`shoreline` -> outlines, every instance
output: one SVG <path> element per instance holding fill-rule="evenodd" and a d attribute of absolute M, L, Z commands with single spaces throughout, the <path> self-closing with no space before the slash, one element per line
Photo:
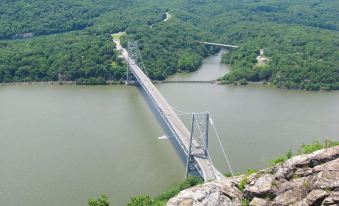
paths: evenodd
<path fill-rule="evenodd" d="M 125 82 L 123 81 L 106 81 L 105 84 L 86 84 L 78 83 L 75 81 L 44 81 L 38 82 L 34 81 L 32 82 L 16 82 L 4 83 L 0 83 L 0 86 L 5 86 L 22 85 L 86 85 L 90 86 L 101 85 L 112 85 L 125 84 Z"/>

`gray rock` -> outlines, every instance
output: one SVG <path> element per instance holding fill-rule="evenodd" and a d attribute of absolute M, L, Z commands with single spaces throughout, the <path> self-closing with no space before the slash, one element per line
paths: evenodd
<path fill-rule="evenodd" d="M 253 198 L 249 205 L 250 206 L 267 206 L 269 204 L 269 200 L 264 199 L 255 197 L 256 198 Z"/>
<path fill-rule="evenodd" d="M 306 196 L 306 192 L 304 188 L 300 187 L 296 187 L 298 188 L 292 188 L 289 190 L 281 194 L 277 194 L 279 195 L 275 198 L 274 199 L 270 205 L 275 206 L 285 206 L 295 204 L 301 201 Z"/>
<path fill-rule="evenodd" d="M 316 167 L 313 169 L 319 174 L 314 175 L 311 181 L 312 187 L 312 188 L 317 189 L 329 189 L 333 190 L 337 188 L 339 188 L 339 158 L 337 159 L 332 161 Z"/>
<path fill-rule="evenodd" d="M 244 195 L 247 197 L 253 198 L 254 197 L 267 197 L 272 195 L 273 193 L 272 187 L 272 183 L 274 180 L 274 176 L 270 174 L 265 174 L 267 175 L 262 176 L 255 180 L 251 182 L 251 184 L 245 187 L 244 191 Z"/>
<path fill-rule="evenodd" d="M 232 206 L 241 205 L 240 199 L 242 195 L 240 191 L 236 187 L 232 187 L 232 181 L 224 181 L 222 182 L 214 182 L 206 183 L 203 185 L 190 188 L 179 193 L 176 197 L 171 199 L 167 204 L 167 206 L 226 206 Z"/>
<path fill-rule="evenodd" d="M 325 198 L 321 205 L 324 206 L 332 206 L 337 205 L 335 206 L 339 205 L 339 191 L 332 191 L 334 192 L 330 192 L 330 196 L 326 198 Z"/>
<path fill-rule="evenodd" d="M 329 194 L 323 190 L 314 190 L 312 191 L 306 196 L 305 201 L 308 205 L 320 205 L 323 200 L 328 196 L 329 196 Z"/>

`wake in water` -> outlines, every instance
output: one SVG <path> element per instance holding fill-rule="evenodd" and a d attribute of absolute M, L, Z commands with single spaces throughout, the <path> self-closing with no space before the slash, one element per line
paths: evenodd
<path fill-rule="evenodd" d="M 158 137 L 159 140 L 164 140 L 169 138 L 165 135 Z"/>

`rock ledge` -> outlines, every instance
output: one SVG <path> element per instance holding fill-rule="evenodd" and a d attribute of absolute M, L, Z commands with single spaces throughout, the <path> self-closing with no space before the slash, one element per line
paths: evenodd
<path fill-rule="evenodd" d="M 334 147 L 317 151 L 310 154 L 296 156 L 283 163 L 270 168 L 259 171 L 247 177 L 245 175 L 227 178 L 223 181 L 210 182 L 181 191 L 177 196 L 169 200 L 166 206 L 235 206 L 239 205 L 264 206 L 283 206 L 287 205 L 302 206 L 309 206 L 313 205 L 326 206 L 339 206 L 339 146 Z M 246 177 L 247 183 L 242 192 L 239 188 L 240 182 Z"/>

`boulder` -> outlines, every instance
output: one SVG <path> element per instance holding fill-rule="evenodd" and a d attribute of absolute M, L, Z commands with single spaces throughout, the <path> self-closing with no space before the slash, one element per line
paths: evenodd
<path fill-rule="evenodd" d="M 225 206 L 232 206 L 241 205 L 240 198 L 241 200 L 241 192 L 237 188 L 233 186 L 231 181 L 225 181 L 223 182 L 214 182 L 206 183 L 203 185 L 190 188 L 179 193 L 176 198 L 172 198 L 167 204 L 167 206 L 218 206 L 216 205 Z"/>
<path fill-rule="evenodd" d="M 305 201 L 308 205 L 320 205 L 324 199 L 328 196 L 330 195 L 325 191 L 323 190 L 314 190 L 312 191 L 306 196 Z"/>
<path fill-rule="evenodd" d="M 274 176 L 270 174 L 265 174 L 267 175 L 262 176 L 257 179 L 252 181 L 249 185 L 246 186 L 244 190 L 244 194 L 245 196 L 250 198 L 257 197 L 269 197 L 273 195 L 272 184 L 272 183 L 274 180 Z"/>

